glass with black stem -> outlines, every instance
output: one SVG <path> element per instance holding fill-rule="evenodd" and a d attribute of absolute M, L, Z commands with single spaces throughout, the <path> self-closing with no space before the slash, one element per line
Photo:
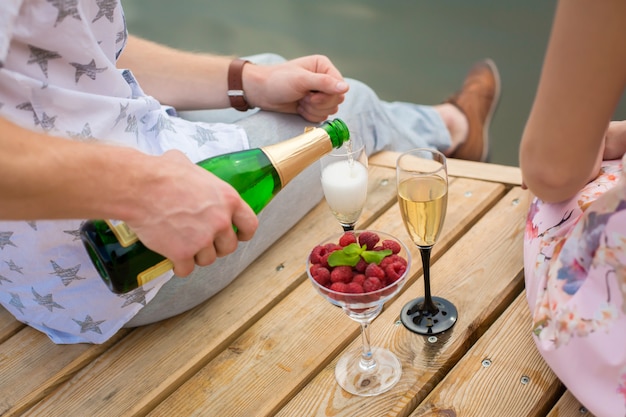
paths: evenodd
<path fill-rule="evenodd" d="M 359 136 L 351 133 L 351 138 L 339 148 L 321 158 L 321 181 L 326 201 L 334 217 L 338 220 L 344 231 L 349 231 L 353 230 L 366 202 L 368 182 L 368 161 L 364 144 Z"/>
<path fill-rule="evenodd" d="M 405 327 L 416 333 L 426 335 L 434 335 L 450 329 L 456 323 L 458 315 L 456 307 L 449 300 L 431 295 L 430 272 L 430 261 L 431 251 L 439 236 L 444 223 L 447 207 L 448 186 L 447 161 L 443 154 L 433 149 L 419 148 L 400 154 L 396 164 L 397 188 L 399 205 L 403 221 L 409 236 L 419 249 L 422 258 L 425 295 L 411 301 L 404 306 L 401 312 L 401 320 Z"/>

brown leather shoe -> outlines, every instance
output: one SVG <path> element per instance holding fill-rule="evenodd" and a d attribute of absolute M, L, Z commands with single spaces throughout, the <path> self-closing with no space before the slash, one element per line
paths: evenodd
<path fill-rule="evenodd" d="M 469 125 L 468 138 L 449 157 L 477 161 L 487 161 L 489 149 L 489 129 L 492 117 L 497 107 L 500 95 L 500 79 L 497 67 L 490 58 L 473 65 L 466 77 L 462 89 L 446 101 L 456 106 L 466 115 Z"/>

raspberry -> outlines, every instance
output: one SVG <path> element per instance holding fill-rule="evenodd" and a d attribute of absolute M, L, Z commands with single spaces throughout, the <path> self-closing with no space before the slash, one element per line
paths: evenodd
<path fill-rule="evenodd" d="M 383 280 L 385 276 L 385 271 L 379 266 L 374 263 L 370 263 L 367 267 L 365 271 L 365 276 L 368 277 L 375 277 L 381 279 L 379 280 Z"/>
<path fill-rule="evenodd" d="M 365 292 L 371 292 L 376 291 L 384 287 L 380 279 L 375 277 L 370 277 L 365 280 L 363 284 L 363 288 Z"/>
<path fill-rule="evenodd" d="M 335 282 L 328 288 L 331 290 L 337 292 L 345 293 L 347 290 L 347 284 L 342 282 Z"/>
<path fill-rule="evenodd" d="M 388 239 L 382 241 L 382 245 L 383 249 L 388 249 L 392 251 L 392 254 L 396 254 L 400 252 L 401 248 L 400 244 L 396 241 Z"/>
<path fill-rule="evenodd" d="M 353 275 L 351 266 L 337 266 L 331 271 L 330 276 L 330 280 L 334 283 L 338 282 L 347 283 L 351 282 Z"/>
<path fill-rule="evenodd" d="M 355 282 L 351 282 L 347 284 L 346 288 L 346 292 L 349 293 L 357 294 L 365 292 L 363 286 Z"/>
<path fill-rule="evenodd" d="M 364 273 L 366 268 L 368 264 L 367 263 L 364 259 L 361 258 L 358 262 L 354 268 L 357 272 L 362 273 Z"/>
<path fill-rule="evenodd" d="M 379 242 L 380 238 L 376 233 L 367 231 L 363 231 L 359 236 L 359 243 L 361 246 L 366 245 L 367 249 L 368 250 L 372 250 L 376 245 Z"/>
<path fill-rule="evenodd" d="M 357 242 L 356 235 L 352 232 L 347 232 L 343 235 L 342 235 L 339 241 L 339 245 L 343 247 L 344 247 Z"/>
<path fill-rule="evenodd" d="M 320 259 L 319 263 L 323 266 L 329 268 L 331 268 L 330 267 L 328 263 L 328 259 L 331 253 L 327 252 L 320 258 Z"/>
<path fill-rule="evenodd" d="M 324 246 L 328 252 L 329 253 L 331 253 L 337 250 L 339 250 L 343 249 L 340 245 L 333 243 L 328 243 L 324 245 Z"/>
<path fill-rule="evenodd" d="M 406 267 L 407 263 L 406 259 L 401 257 L 401 256 L 394 254 L 393 254 L 384 258 L 379 264 L 380 267 L 384 269 L 389 265 L 393 263 L 398 262 L 402 264 Z"/>
<path fill-rule="evenodd" d="M 319 264 L 315 264 L 310 268 L 310 272 L 313 279 L 321 285 L 326 286 L 330 285 L 331 281 L 330 277 L 331 277 L 330 271 L 324 267 Z"/>
<path fill-rule="evenodd" d="M 403 275 L 406 270 L 406 266 L 399 262 L 394 262 L 389 265 L 385 268 L 385 272 L 387 277 L 386 283 L 388 285 L 396 281 Z"/>
<path fill-rule="evenodd" d="M 353 276 L 352 282 L 357 283 L 362 285 L 364 282 L 366 278 L 364 274 L 360 273 Z"/>
<path fill-rule="evenodd" d="M 311 253 L 309 259 L 312 264 L 316 264 L 320 263 L 321 257 L 327 253 L 326 247 L 319 245 L 315 247 L 314 248 Z"/>

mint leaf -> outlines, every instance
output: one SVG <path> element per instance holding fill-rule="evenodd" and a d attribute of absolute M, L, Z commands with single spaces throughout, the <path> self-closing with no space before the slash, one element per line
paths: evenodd
<path fill-rule="evenodd" d="M 331 267 L 347 265 L 353 267 L 358 263 L 360 259 L 360 255 L 362 251 L 360 247 L 356 244 L 350 244 L 342 249 L 334 252 L 329 255 L 328 259 L 328 263 Z"/>
<path fill-rule="evenodd" d="M 380 251 L 370 251 L 366 250 L 366 245 L 360 246 L 355 243 L 353 243 L 340 250 L 333 252 L 328 258 L 328 263 L 330 267 L 341 266 L 349 266 L 353 267 L 357 265 L 361 257 L 368 263 L 374 263 L 378 264 L 387 256 L 392 254 L 392 251 L 388 249 Z"/>
<path fill-rule="evenodd" d="M 366 262 L 369 263 L 374 263 L 378 264 L 387 256 L 392 254 L 392 252 L 389 248 L 384 250 L 378 251 L 364 251 L 360 254 Z"/>
<path fill-rule="evenodd" d="M 342 252 L 346 254 L 351 256 L 355 255 L 359 255 L 365 250 L 365 246 L 361 247 L 356 243 L 353 243 L 343 248 Z"/>

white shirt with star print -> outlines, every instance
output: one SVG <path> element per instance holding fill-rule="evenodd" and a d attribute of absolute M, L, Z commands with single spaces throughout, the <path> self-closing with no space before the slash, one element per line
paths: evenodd
<path fill-rule="evenodd" d="M 217 154 L 244 149 L 249 146 L 245 132 L 235 125 L 189 122 L 174 116 L 175 112 L 143 93 L 130 71 L 116 68 L 116 60 L 125 45 L 127 34 L 120 0 L 1 0 L 0 5 L 0 116 L 29 129 L 74 140 L 102 140 L 136 148 L 150 154 L 160 154 L 170 149 L 179 149 L 195 162 Z M 0 221 L 0 303 L 19 320 L 45 333 L 56 343 L 103 343 L 112 336 L 153 298 L 163 284 L 173 275 L 171 271 L 128 294 L 117 295 L 109 291 L 94 268 L 78 236 L 82 219 L 63 221 Z"/>

